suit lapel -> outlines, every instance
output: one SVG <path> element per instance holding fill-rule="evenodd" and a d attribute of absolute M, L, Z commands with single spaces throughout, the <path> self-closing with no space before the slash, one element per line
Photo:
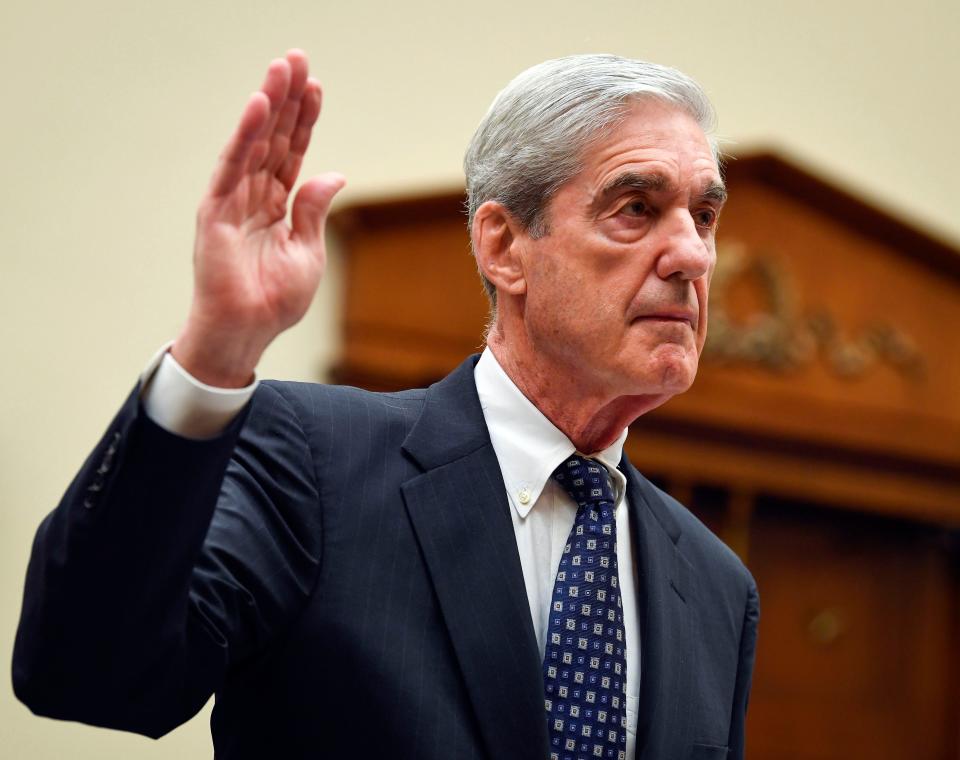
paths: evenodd
<path fill-rule="evenodd" d="M 425 471 L 402 486 L 406 507 L 420 544 L 489 755 L 504 760 L 546 756 L 548 739 L 544 714 L 541 666 L 502 476 L 484 422 L 473 379 L 474 359 L 464 363 L 451 376 L 429 389 L 422 413 L 403 446 Z"/>
<path fill-rule="evenodd" d="M 621 467 L 627 477 L 632 536 L 638 572 L 638 600 L 641 618 L 641 682 L 637 731 L 637 760 L 683 756 L 685 744 L 684 705 L 679 701 L 690 686 L 692 644 L 690 640 L 692 607 L 688 606 L 691 590 L 690 565 L 676 548 L 682 531 L 657 492 L 624 458 Z"/>

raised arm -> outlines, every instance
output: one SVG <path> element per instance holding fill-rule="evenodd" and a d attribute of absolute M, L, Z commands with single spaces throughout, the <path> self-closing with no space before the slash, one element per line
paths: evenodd
<path fill-rule="evenodd" d="M 291 224 L 287 224 L 288 203 L 322 105 L 320 84 L 308 76 L 308 61 L 303 51 L 293 50 L 270 64 L 262 87 L 248 99 L 235 131 L 223 151 L 198 210 L 194 263 L 194 294 L 188 318 L 171 351 L 175 359 L 196 378 L 212 386 L 240 387 L 248 383 L 263 351 L 278 334 L 300 320 L 308 308 L 325 268 L 324 226 L 331 199 L 346 181 L 340 174 L 326 173 L 303 183 L 292 202 Z"/>
<path fill-rule="evenodd" d="M 139 386 L 130 395 L 52 513 L 38 528 L 28 570 L 11 674 L 16 695 L 38 714 L 159 736 L 192 716 L 222 683 L 231 665 L 258 652 L 302 605 L 318 565 L 320 536 L 309 446 L 294 408 L 276 391 L 262 385 L 251 403 L 215 437 L 194 441 L 167 431 L 143 412 Z M 324 270 L 323 226 L 331 198 L 344 182 L 338 174 L 323 175 L 305 183 L 293 200 L 292 227 L 285 223 L 287 203 L 320 109 L 320 86 L 308 77 L 304 53 L 295 50 L 270 65 L 263 87 L 251 96 L 220 160 L 199 210 L 195 262 L 195 293 L 189 318 L 172 351 L 192 375 L 213 386 L 245 385 L 267 343 L 304 314 Z"/>

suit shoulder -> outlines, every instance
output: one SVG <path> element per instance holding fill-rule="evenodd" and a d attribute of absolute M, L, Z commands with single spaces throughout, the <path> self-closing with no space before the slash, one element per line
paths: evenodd
<path fill-rule="evenodd" d="M 351 386 L 306 382 L 271 380 L 264 380 L 258 388 L 258 393 L 273 394 L 279 396 L 295 407 L 314 410 L 330 405 L 335 409 L 346 410 L 352 407 L 367 409 L 389 415 L 393 412 L 416 411 L 422 407 L 426 389 L 413 389 L 395 392 L 374 392 Z"/>
<path fill-rule="evenodd" d="M 648 481 L 649 486 L 659 498 L 682 531 L 678 541 L 678 548 L 694 566 L 729 583 L 734 583 L 748 591 L 755 586 L 752 575 L 739 557 L 682 503 L 664 491 Z"/>
<path fill-rule="evenodd" d="M 288 406 L 304 425 L 311 427 L 317 425 L 332 431 L 346 425 L 351 427 L 386 424 L 406 426 L 412 425 L 423 406 L 425 390 L 415 389 L 390 393 L 378 393 L 344 385 L 328 385 L 320 383 L 295 382 L 283 380 L 264 380 L 259 386 L 254 396 L 254 409 L 282 404 Z"/>

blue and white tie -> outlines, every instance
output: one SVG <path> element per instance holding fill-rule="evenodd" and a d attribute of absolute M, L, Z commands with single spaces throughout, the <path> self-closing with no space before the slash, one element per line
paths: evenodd
<path fill-rule="evenodd" d="M 625 637 L 616 556 L 615 500 L 609 474 L 604 465 L 574 454 L 554 471 L 553 476 L 579 506 L 574 525 L 560 561 L 551 604 L 544 662 L 545 703 L 550 741 L 551 760 L 584 760 L 588 758 L 626 759 Z"/>

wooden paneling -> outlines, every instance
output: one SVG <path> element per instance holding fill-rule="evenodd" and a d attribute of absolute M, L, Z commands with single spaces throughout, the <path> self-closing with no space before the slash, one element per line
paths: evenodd
<path fill-rule="evenodd" d="M 960 483 L 951 469 L 856 453 L 825 445 L 813 447 L 796 442 L 747 436 L 741 430 L 733 433 L 693 426 L 681 426 L 659 417 L 640 420 L 632 426 L 626 447 L 631 459 L 641 470 L 662 473 L 673 482 L 678 479 L 723 486 L 733 490 L 783 495 L 831 505 L 839 509 L 868 509 L 881 514 L 908 516 L 914 519 L 960 528 Z"/>
<path fill-rule="evenodd" d="M 751 758 L 843 760 L 854 756 L 873 760 L 948 757 L 956 715 L 951 705 L 957 642 L 951 631 L 955 594 L 949 545 L 937 531 L 905 523 L 852 514 L 842 516 L 791 504 L 760 502 L 753 518 L 750 564 L 762 593 L 762 626 L 750 713 Z"/>
<path fill-rule="evenodd" d="M 466 356 L 480 350 L 488 305 L 473 261 L 466 229 L 462 195 L 454 193 L 423 199 L 398 200 L 382 204 L 368 204 L 343 210 L 332 218 L 332 225 L 348 250 L 344 323 L 344 353 L 337 372 L 343 381 L 385 389 L 423 385 L 444 376 Z"/>

